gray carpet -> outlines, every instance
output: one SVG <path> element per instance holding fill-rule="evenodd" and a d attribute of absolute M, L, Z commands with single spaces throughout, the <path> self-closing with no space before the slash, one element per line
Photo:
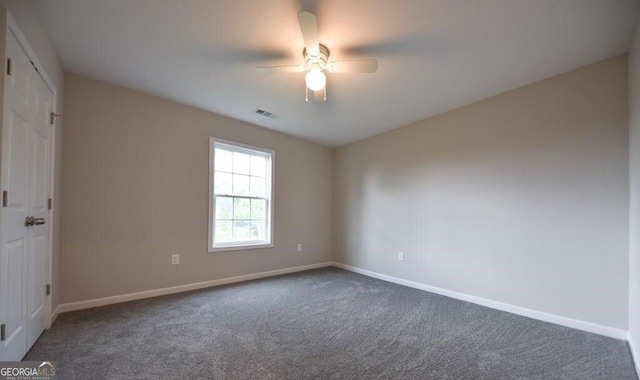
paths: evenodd
<path fill-rule="evenodd" d="M 62 314 L 50 329 L 44 333 L 27 355 L 24 360 L 49 360 L 56 365 L 59 379 L 637 379 L 626 342 L 570 329 L 381 281 L 334 268 L 327 268 L 231 285 Z"/>

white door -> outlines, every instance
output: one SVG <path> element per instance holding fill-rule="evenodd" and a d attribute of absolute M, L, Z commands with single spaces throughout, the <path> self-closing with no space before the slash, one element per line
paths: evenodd
<path fill-rule="evenodd" d="M 50 128 L 48 119 L 52 108 L 52 93 L 36 70 L 22 47 L 12 33 L 7 34 L 7 56 L 11 61 L 10 73 L 5 74 L 5 93 L 2 138 L 2 159 L 0 184 L 3 191 L 3 206 L 0 210 L 0 322 L 4 328 L 0 349 L 0 360 L 20 360 L 45 328 L 45 264 L 48 240 L 48 228 L 39 223 L 45 222 L 48 216 L 49 153 Z"/>
<path fill-rule="evenodd" d="M 51 133 L 50 116 L 52 108 L 52 93 L 38 74 L 34 83 L 34 100 L 32 116 L 32 123 L 33 131 L 30 135 L 31 140 L 31 146 L 28 172 L 31 178 L 31 186 L 28 191 L 30 216 L 34 218 L 33 225 L 28 228 L 27 317 L 27 346 L 31 347 L 44 330 L 45 326 L 45 265 L 48 241 L 48 228 L 46 224 L 48 217 L 48 210 L 50 154 L 49 150 Z"/>

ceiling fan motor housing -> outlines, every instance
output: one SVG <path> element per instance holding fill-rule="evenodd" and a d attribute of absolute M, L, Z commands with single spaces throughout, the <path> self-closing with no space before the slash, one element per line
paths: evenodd
<path fill-rule="evenodd" d="M 327 62 L 330 52 L 328 48 L 324 44 L 319 44 L 319 55 L 317 56 L 313 55 L 308 52 L 306 48 L 303 49 L 303 54 L 306 65 L 310 67 L 315 64 L 319 64 L 322 70 L 326 67 Z"/>

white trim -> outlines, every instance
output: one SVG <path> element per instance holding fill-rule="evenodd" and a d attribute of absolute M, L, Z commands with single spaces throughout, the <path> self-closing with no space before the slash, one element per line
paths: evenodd
<path fill-rule="evenodd" d="M 49 326 L 51 326 L 55 321 L 56 320 L 60 313 L 60 307 L 58 304 L 54 310 L 52 314 L 51 318 L 49 322 Z"/>
<path fill-rule="evenodd" d="M 50 157 L 49 180 L 49 197 L 51 200 L 51 209 L 47 210 L 48 212 L 47 218 L 49 222 L 48 230 L 47 249 L 48 252 L 45 283 L 50 285 L 51 292 L 46 298 L 47 307 L 50 323 L 45 324 L 46 329 L 50 328 L 51 324 L 55 317 L 52 313 L 52 304 L 53 292 L 58 290 L 53 287 L 53 242 L 55 214 L 55 210 L 53 206 L 55 193 L 55 151 L 56 131 L 57 125 L 55 121 L 51 128 L 49 153 Z M 53 95 L 53 109 L 56 113 L 56 95 L 54 90 Z"/>
<path fill-rule="evenodd" d="M 614 338 L 624 340 L 628 339 L 627 331 L 615 328 L 575 319 L 547 313 L 483 298 L 411 281 L 398 278 L 374 272 L 343 264 L 334 262 L 333 266 L 346 270 L 382 280 L 410 287 L 441 295 L 511 313 L 528 317 L 546 322 L 589 332 Z"/>
<path fill-rule="evenodd" d="M 90 308 L 141 299 L 183 292 L 234 283 L 275 276 L 325 267 L 331 266 L 334 263 L 328 262 L 293 267 L 258 273 L 238 276 L 201 282 L 164 288 L 114 296 L 64 304 L 60 304 L 56 310 L 60 313 Z"/>
<path fill-rule="evenodd" d="M 256 244 L 246 243 L 242 245 L 219 246 L 214 248 L 209 247 L 209 253 L 216 253 L 232 251 L 243 250 L 250 250 L 257 249 L 270 248 L 274 247 L 274 243 L 265 244 L 267 243 L 258 243 Z"/>
<path fill-rule="evenodd" d="M 208 194 L 209 198 L 208 211 L 208 222 L 207 226 L 208 244 L 207 248 L 209 252 L 213 246 L 213 228 L 212 224 L 215 216 L 214 205 L 215 200 L 214 191 L 214 152 L 214 147 L 215 139 L 210 136 L 209 139 L 209 158 L 208 165 L 209 185 Z"/>
<path fill-rule="evenodd" d="M 448 290 L 390 276 L 339 263 L 335 262 L 326 262 L 315 264 L 307 265 L 214 280 L 145 291 L 71 303 L 61 304 L 54 311 L 52 321 L 61 313 L 147 298 L 206 288 L 292 273 L 331 266 L 385 281 L 445 296 L 515 314 L 563 326 L 614 338 L 628 341 L 634 360 L 637 369 L 640 368 L 638 350 L 627 331 L 597 324 L 529 309 Z"/>
<path fill-rule="evenodd" d="M 631 335 L 631 331 L 627 331 L 627 339 L 630 350 L 631 351 L 632 359 L 634 363 L 637 376 L 640 378 L 640 347 L 637 346 Z"/>

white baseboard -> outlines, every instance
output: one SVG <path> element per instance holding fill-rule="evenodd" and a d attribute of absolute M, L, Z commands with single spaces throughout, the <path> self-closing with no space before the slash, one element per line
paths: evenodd
<path fill-rule="evenodd" d="M 386 281 L 422 290 L 476 304 L 504 311 L 563 326 L 577 329 L 622 340 L 628 340 L 627 331 L 571 318 L 556 315 L 512 305 L 479 297 L 440 288 L 412 281 L 402 279 L 374 272 L 343 264 L 334 262 L 333 266 L 364 275 Z"/>
<path fill-rule="evenodd" d="M 60 305 L 58 305 L 54 310 L 51 316 L 50 325 L 52 325 L 55 321 L 60 313 Z"/>
<path fill-rule="evenodd" d="M 325 262 L 316 264 L 307 265 L 214 280 L 176 286 L 89 300 L 58 305 L 52 315 L 52 323 L 60 313 L 124 302 L 200 289 L 268 277 L 325 267 L 332 266 L 386 281 L 465 301 L 547 322 L 581 330 L 618 339 L 628 340 L 638 369 L 638 349 L 634 349 L 627 331 L 583 321 L 542 312 L 444 289 L 386 275 L 335 262 Z"/>
<path fill-rule="evenodd" d="M 55 316 L 60 313 L 90 308 L 141 299 L 165 295 L 206 288 L 263 278 L 331 266 L 333 263 L 329 262 L 321 263 L 301 266 L 251 274 L 214 280 L 176 286 L 139 292 L 83 301 L 63 304 L 59 305 L 53 315 Z"/>
<path fill-rule="evenodd" d="M 633 339 L 630 332 L 628 332 L 627 339 L 630 349 L 633 361 L 634 361 L 635 368 L 637 376 L 640 378 L 640 346 L 637 346 L 636 343 Z"/>

